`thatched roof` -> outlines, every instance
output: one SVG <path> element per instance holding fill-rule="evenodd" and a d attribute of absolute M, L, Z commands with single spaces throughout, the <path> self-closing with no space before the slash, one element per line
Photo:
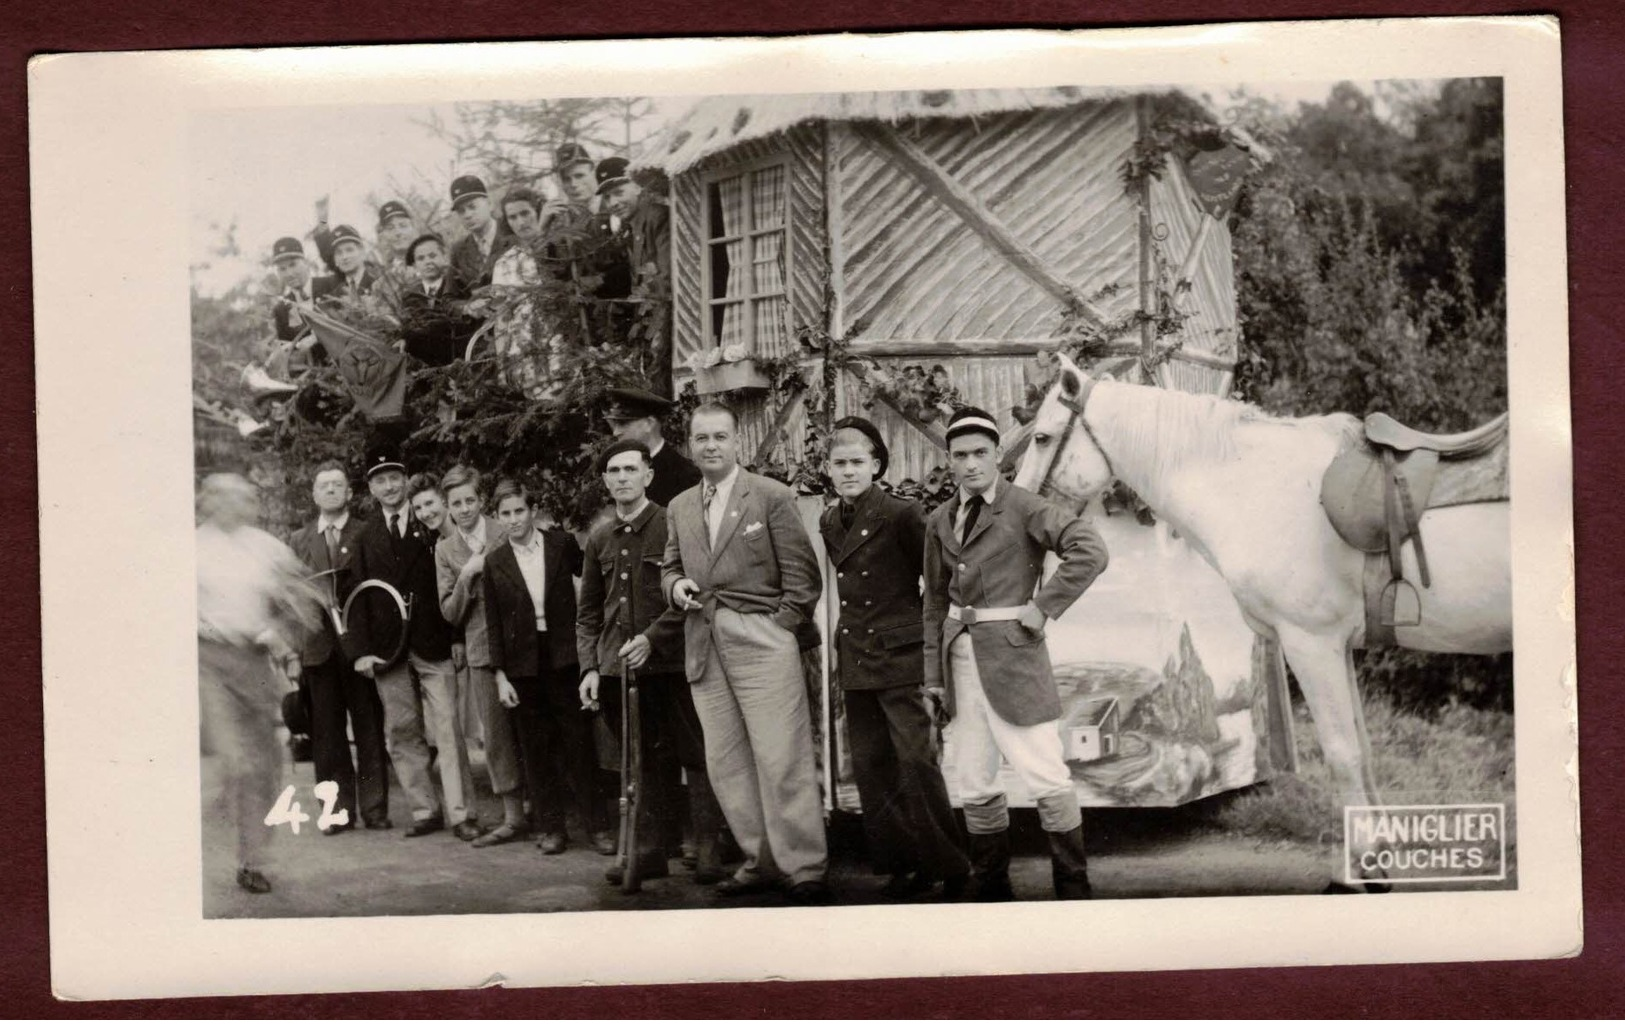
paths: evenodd
<path fill-rule="evenodd" d="M 760 95 L 724 95 L 703 98 L 676 120 L 645 150 L 644 162 L 674 175 L 690 168 L 706 158 L 745 141 L 767 137 L 810 121 L 879 121 L 894 123 L 913 118 L 963 118 L 1026 110 L 1061 108 L 1139 95 L 1181 95 L 1211 113 L 1207 100 L 1177 86 L 1105 87 L 1063 86 L 1025 89 L 990 89 Z"/>

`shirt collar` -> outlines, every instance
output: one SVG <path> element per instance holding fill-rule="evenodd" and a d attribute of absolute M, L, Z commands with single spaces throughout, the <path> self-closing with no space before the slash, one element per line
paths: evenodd
<path fill-rule="evenodd" d="M 487 543 L 488 534 L 486 528 L 484 516 L 480 516 L 476 520 L 473 530 L 464 532 L 458 527 L 459 532 L 467 545 L 474 550 L 483 550 Z"/>
<path fill-rule="evenodd" d="M 994 502 L 1000 481 L 996 476 L 989 487 L 981 493 L 984 503 L 989 506 Z M 972 495 L 961 486 L 959 493 L 960 501 L 960 507 L 963 508 Z"/>
<path fill-rule="evenodd" d="M 616 515 L 618 520 L 623 523 L 635 523 L 642 517 L 644 512 L 648 509 L 652 502 L 645 496 L 636 510 L 631 515 L 621 515 L 617 510 Z"/>
<path fill-rule="evenodd" d="M 530 539 L 528 543 L 521 543 L 514 534 L 509 536 L 509 543 L 517 550 L 522 550 L 528 553 L 532 553 L 540 551 L 542 544 L 542 530 L 533 527 L 530 533 Z"/>
<path fill-rule="evenodd" d="M 738 479 L 741 467 L 736 463 L 725 478 L 714 486 L 717 496 L 726 499 Z"/>
<path fill-rule="evenodd" d="M 318 531 L 324 532 L 331 527 L 342 531 L 348 523 L 349 515 L 349 509 L 342 509 L 335 516 L 325 512 L 319 513 L 318 524 Z"/>

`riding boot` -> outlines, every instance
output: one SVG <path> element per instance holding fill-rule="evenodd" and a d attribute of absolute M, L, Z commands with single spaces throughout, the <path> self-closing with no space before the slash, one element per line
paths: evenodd
<path fill-rule="evenodd" d="M 1056 898 L 1060 900 L 1086 900 L 1091 898 L 1091 886 L 1088 878 L 1082 826 L 1080 825 L 1067 832 L 1045 832 L 1051 851 L 1053 884 Z"/>
<path fill-rule="evenodd" d="M 983 834 L 973 833 L 969 835 L 970 857 L 977 882 L 976 897 L 977 902 L 1004 902 L 1014 899 L 1009 874 L 1011 851 L 1008 830 L 994 833 Z"/>

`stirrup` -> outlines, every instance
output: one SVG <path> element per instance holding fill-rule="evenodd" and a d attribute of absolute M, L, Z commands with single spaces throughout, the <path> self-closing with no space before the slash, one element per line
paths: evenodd
<path fill-rule="evenodd" d="M 1393 578 L 1385 585 L 1380 595 L 1381 623 L 1387 627 L 1420 625 L 1420 596 L 1413 584 L 1402 578 Z M 1400 599 L 1401 595 L 1408 595 L 1408 598 L 1402 605 Z"/>

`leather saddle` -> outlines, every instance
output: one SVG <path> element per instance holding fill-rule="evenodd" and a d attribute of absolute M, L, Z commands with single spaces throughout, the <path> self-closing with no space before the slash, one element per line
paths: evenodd
<path fill-rule="evenodd" d="M 1424 589 L 1432 584 L 1418 520 L 1428 508 L 1482 501 L 1507 500 L 1507 462 L 1508 418 L 1505 413 L 1472 430 L 1453 434 L 1428 434 L 1406 426 L 1381 412 L 1366 417 L 1362 441 L 1341 451 L 1326 470 L 1321 483 L 1321 504 L 1336 532 L 1353 547 L 1367 553 L 1368 641 L 1393 643 L 1392 627 L 1420 623 L 1420 595 L 1404 577 L 1400 551 L 1407 540 L 1413 542 L 1419 582 Z M 1372 584 L 1381 581 L 1381 570 L 1386 569 L 1386 581 L 1374 593 Z"/>

